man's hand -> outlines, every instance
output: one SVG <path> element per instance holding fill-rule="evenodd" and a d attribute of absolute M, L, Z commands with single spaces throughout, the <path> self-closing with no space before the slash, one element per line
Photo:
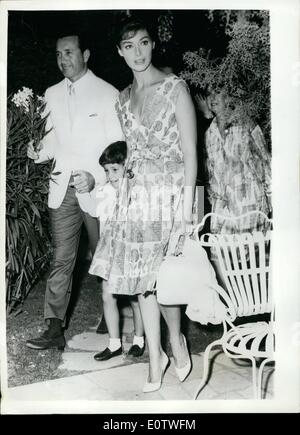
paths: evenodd
<path fill-rule="evenodd" d="M 73 177 L 74 181 L 73 184 L 76 189 L 77 193 L 85 193 L 89 192 L 94 188 L 95 184 L 95 180 L 94 178 L 89 172 L 81 170 L 77 170 L 72 172 Z"/>
<path fill-rule="evenodd" d="M 36 151 L 33 146 L 33 140 L 32 140 L 28 143 L 27 150 L 27 155 L 30 159 L 35 160 L 37 160 L 39 157 L 39 152 L 42 148 L 42 144 L 40 143 Z"/>

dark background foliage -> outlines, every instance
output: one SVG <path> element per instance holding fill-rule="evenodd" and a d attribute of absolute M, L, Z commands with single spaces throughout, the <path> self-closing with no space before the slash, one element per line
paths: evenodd
<path fill-rule="evenodd" d="M 89 64 L 94 73 L 120 89 L 124 88 L 131 80 L 131 74 L 118 54 L 113 42 L 112 33 L 118 11 L 91 10 L 90 11 L 9 11 L 8 49 L 8 92 L 14 92 L 22 86 L 27 86 L 33 89 L 38 93 L 42 93 L 49 86 L 58 82 L 62 77 L 57 68 L 55 56 L 55 46 L 57 35 L 69 28 L 77 28 L 88 36 L 91 53 Z M 221 29 L 210 22 L 204 11 L 196 10 L 177 10 L 172 12 L 173 18 L 173 37 L 168 50 L 163 56 L 157 56 L 156 63 L 161 65 L 170 63 L 177 72 L 183 68 L 182 55 L 187 50 L 196 50 L 200 47 L 210 48 L 218 56 L 225 54 L 227 39 Z M 155 22 L 164 11 L 148 10 L 144 14 Z"/>

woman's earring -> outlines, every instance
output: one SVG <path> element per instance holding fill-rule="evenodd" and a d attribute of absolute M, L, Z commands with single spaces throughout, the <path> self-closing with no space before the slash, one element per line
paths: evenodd
<path fill-rule="evenodd" d="M 119 47 L 117 45 L 117 50 L 119 55 L 121 56 L 119 57 L 124 57 Z"/>

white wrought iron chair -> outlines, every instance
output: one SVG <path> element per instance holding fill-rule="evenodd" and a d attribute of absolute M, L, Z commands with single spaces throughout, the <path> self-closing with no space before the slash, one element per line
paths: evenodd
<path fill-rule="evenodd" d="M 262 375 L 265 365 L 269 362 L 274 361 L 274 338 L 273 329 L 274 315 L 271 278 L 271 244 L 272 222 L 263 212 L 254 211 L 235 218 L 229 218 L 212 213 L 207 214 L 195 230 L 199 241 L 204 248 L 209 248 L 217 260 L 222 278 L 218 291 L 220 297 L 227 307 L 227 315 L 223 322 L 223 333 L 221 338 L 208 345 L 204 354 L 204 360 L 203 377 L 194 398 L 196 400 L 200 392 L 206 384 L 209 371 L 209 354 L 213 347 L 221 345 L 225 354 L 231 358 L 248 359 L 252 362 L 253 391 L 255 400 L 262 398 Z M 257 231 L 252 233 L 230 234 L 222 234 L 200 233 L 209 217 L 214 217 L 236 221 L 245 218 L 254 213 L 259 213 L 265 220 L 266 226 L 264 231 Z M 233 323 L 236 318 L 252 316 L 265 313 L 270 313 L 270 321 L 255 321 L 237 326 Z M 257 375 L 256 359 L 262 359 Z"/>

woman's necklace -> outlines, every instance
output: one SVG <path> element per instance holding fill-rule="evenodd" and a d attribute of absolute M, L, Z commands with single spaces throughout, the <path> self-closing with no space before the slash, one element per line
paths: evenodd
<path fill-rule="evenodd" d="M 133 114 L 140 124 L 141 122 L 144 111 L 145 103 L 147 98 L 148 92 L 144 92 L 144 95 L 137 98 L 136 93 L 135 94 L 133 100 L 131 97 L 131 110 Z M 134 100 L 136 100 L 135 104 L 134 105 Z"/>
<path fill-rule="evenodd" d="M 131 111 L 137 120 L 140 122 L 144 113 L 144 112 L 146 101 L 149 101 L 149 96 L 151 100 L 151 97 L 154 95 L 161 85 L 161 84 L 165 79 L 165 75 L 162 79 L 161 75 L 157 80 L 150 83 L 145 87 L 143 91 L 138 91 L 143 95 L 138 96 L 136 89 L 135 91 L 132 85 L 130 96 L 130 99 Z M 133 109 L 134 105 L 137 110 L 136 113 Z M 136 100 L 135 104 L 133 104 L 134 100 Z"/>

